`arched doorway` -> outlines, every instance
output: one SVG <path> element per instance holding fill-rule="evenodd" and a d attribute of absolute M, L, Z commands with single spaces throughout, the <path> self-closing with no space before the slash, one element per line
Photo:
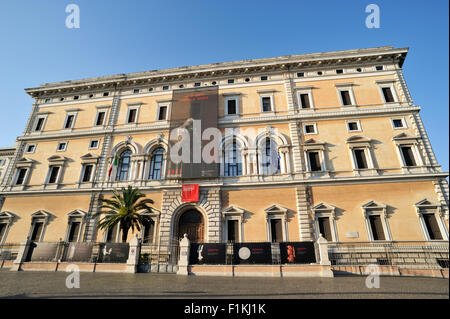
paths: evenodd
<path fill-rule="evenodd" d="M 179 219 L 178 226 L 178 239 L 181 239 L 186 232 L 190 241 L 193 242 L 204 242 L 204 226 L 203 217 L 201 213 L 195 209 L 189 209 L 182 213 Z"/>

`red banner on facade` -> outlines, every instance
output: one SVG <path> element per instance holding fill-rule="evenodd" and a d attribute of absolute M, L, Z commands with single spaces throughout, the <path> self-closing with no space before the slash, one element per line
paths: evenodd
<path fill-rule="evenodd" d="M 185 184 L 187 185 L 182 185 L 182 202 L 197 202 L 199 199 L 199 185 L 197 184 Z"/>

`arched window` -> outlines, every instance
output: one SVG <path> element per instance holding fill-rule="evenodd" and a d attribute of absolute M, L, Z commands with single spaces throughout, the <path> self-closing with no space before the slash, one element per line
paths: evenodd
<path fill-rule="evenodd" d="M 227 176 L 240 176 L 242 175 L 242 171 L 241 154 L 240 149 L 235 139 L 233 139 L 233 143 L 227 148 L 225 150 L 225 154 L 224 159 L 225 157 L 224 168 L 224 175 Z"/>
<path fill-rule="evenodd" d="M 127 149 L 121 153 L 118 166 L 116 180 L 119 181 L 124 181 L 128 180 L 128 175 L 130 167 L 131 159 L 131 150 Z"/>
<path fill-rule="evenodd" d="M 165 150 L 161 147 L 157 147 L 152 153 L 150 165 L 149 178 L 151 180 L 158 180 L 162 178 L 162 174 L 163 164 L 164 154 Z"/>
<path fill-rule="evenodd" d="M 261 153 L 262 159 L 261 161 L 262 171 L 263 174 L 266 175 L 276 174 L 280 172 L 280 157 L 276 148 L 276 144 L 269 138 L 266 138 L 264 146 L 264 148 Z"/>

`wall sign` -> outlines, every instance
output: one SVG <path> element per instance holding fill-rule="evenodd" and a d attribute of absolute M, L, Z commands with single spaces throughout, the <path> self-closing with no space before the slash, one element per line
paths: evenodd
<path fill-rule="evenodd" d="M 183 185 L 182 186 L 182 202 L 197 202 L 199 199 L 199 185 L 197 184 L 185 184 Z"/>
<path fill-rule="evenodd" d="M 214 243 L 191 243 L 190 249 L 189 264 L 225 264 L 226 244 Z"/>
<path fill-rule="evenodd" d="M 315 251 L 313 242 L 281 242 L 280 245 L 280 249 L 281 261 L 283 264 L 298 263 L 316 263 Z"/>

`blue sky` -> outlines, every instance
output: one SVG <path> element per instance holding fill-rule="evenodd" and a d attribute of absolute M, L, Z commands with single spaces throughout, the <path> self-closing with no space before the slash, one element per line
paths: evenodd
<path fill-rule="evenodd" d="M 447 172 L 449 168 L 449 64 L 449 9 L 447 0 L 411 1 L 348 0 L 344 1 L 277 1 L 229 0 L 225 1 L 203 0 L 194 1 L 82 0 L 63 1 L 59 0 L 0 1 L 0 133 L 0 147 L 13 146 L 16 137 L 21 135 L 31 109 L 32 100 L 23 90 L 44 83 L 189 65 L 286 55 L 374 47 L 388 45 L 411 48 L 403 67 L 406 80 L 415 103 L 423 108 L 421 115 L 439 162 Z M 80 30 L 65 28 L 66 6 L 72 3 L 79 5 L 81 18 Z M 366 6 L 373 3 L 380 7 L 380 29 L 365 28 Z"/>

